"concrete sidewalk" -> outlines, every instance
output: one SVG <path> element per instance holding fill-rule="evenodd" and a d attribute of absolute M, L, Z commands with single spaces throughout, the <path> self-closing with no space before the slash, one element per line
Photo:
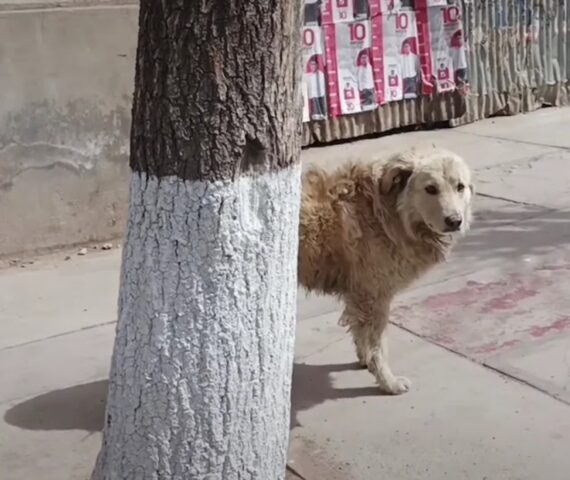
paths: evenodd
<path fill-rule="evenodd" d="M 411 133 L 304 151 L 304 160 L 333 166 L 346 159 L 385 153 L 416 143 L 434 143 L 456 150 L 467 158 L 478 178 L 477 222 L 448 264 L 436 270 L 401 298 L 394 312 L 391 339 L 392 366 L 395 372 L 412 378 L 412 391 L 400 397 L 381 396 L 368 372 L 357 369 L 349 337 L 336 324 L 339 306 L 330 299 L 300 296 L 294 380 L 290 469 L 306 480 L 442 480 L 568 480 L 570 468 L 570 254 L 570 109 L 548 109 L 526 116 L 490 120 L 457 129 Z M 114 332 L 120 250 L 108 252 L 91 251 L 85 256 L 61 254 L 37 260 L 34 264 L 0 270 L 0 479 L 86 480 L 99 447 L 108 369 Z"/>

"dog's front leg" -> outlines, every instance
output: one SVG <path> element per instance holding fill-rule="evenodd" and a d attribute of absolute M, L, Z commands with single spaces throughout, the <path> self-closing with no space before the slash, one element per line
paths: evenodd
<path fill-rule="evenodd" d="M 382 302 L 375 311 L 375 315 L 368 324 L 368 341 L 369 349 L 367 357 L 367 363 L 369 371 L 375 376 L 381 390 L 388 394 L 398 395 L 407 392 L 411 386 L 411 382 L 406 377 L 398 377 L 393 374 L 388 363 L 388 354 L 386 328 L 388 323 L 390 302 Z"/>
<path fill-rule="evenodd" d="M 352 335 L 358 360 L 361 367 L 367 368 L 367 354 L 369 350 L 368 341 L 368 329 L 367 322 L 370 315 L 367 315 L 361 311 L 362 309 L 357 307 L 348 300 L 344 311 L 339 321 L 339 325 L 348 327 Z"/>

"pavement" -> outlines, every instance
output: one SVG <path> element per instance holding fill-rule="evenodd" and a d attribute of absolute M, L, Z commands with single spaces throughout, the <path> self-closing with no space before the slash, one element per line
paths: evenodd
<path fill-rule="evenodd" d="M 407 133 L 306 150 L 303 154 L 305 163 L 317 162 L 332 167 L 346 160 L 386 154 L 406 146 L 435 143 L 463 154 L 474 170 L 477 181 L 476 219 L 473 230 L 462 242 L 451 259 L 402 295 L 394 309 L 391 328 L 391 362 L 394 372 L 413 379 L 412 391 L 400 397 L 381 396 L 370 374 L 357 368 L 350 339 L 337 324 L 339 305 L 329 298 L 299 296 L 299 315 L 293 389 L 289 476 L 306 480 L 568 480 L 570 469 L 570 148 L 570 109 L 545 109 L 529 115 L 492 119 L 455 129 Z M 120 248 L 107 251 L 91 249 L 83 256 L 64 252 L 0 270 L 0 478 L 4 480 L 87 480 L 99 446 L 116 310 Z"/>

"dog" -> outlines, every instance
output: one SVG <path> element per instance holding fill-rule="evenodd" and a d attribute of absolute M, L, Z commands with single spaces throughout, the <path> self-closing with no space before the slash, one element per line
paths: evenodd
<path fill-rule="evenodd" d="M 432 267 L 444 261 L 459 237 L 468 231 L 472 217 L 472 200 L 475 194 L 470 170 L 462 158 L 453 152 L 433 148 L 423 152 L 415 150 L 394 155 L 388 159 L 346 164 L 330 174 L 320 168 L 311 168 L 303 175 L 299 233 L 298 277 L 300 285 L 309 291 L 336 296 L 343 301 L 345 307 L 339 322 L 351 332 L 360 364 L 374 375 L 382 392 L 395 395 L 407 392 L 411 384 L 407 378 L 395 376 L 388 365 L 385 331 L 393 298 Z"/>

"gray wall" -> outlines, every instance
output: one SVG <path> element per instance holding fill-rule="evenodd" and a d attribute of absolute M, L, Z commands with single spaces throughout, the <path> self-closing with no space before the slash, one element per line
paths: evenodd
<path fill-rule="evenodd" d="M 124 230 L 128 187 L 128 145 L 138 14 L 136 5 L 126 3 L 82 1 L 42 3 L 19 0 L 0 1 L 0 219 L 0 255 L 13 255 L 22 252 L 92 241 L 100 241 L 121 235 Z"/>

